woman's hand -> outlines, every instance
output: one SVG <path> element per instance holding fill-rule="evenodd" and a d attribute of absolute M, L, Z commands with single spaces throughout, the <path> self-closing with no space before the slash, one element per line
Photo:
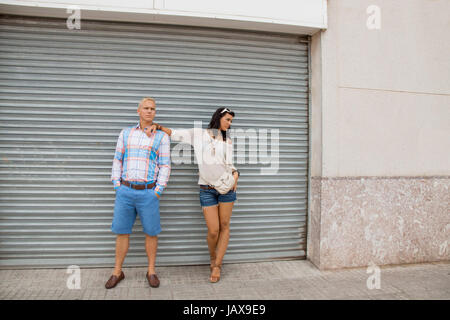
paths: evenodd
<path fill-rule="evenodd" d="M 156 123 L 154 123 L 149 127 L 144 128 L 144 131 L 149 138 L 155 131 L 156 133 L 157 127 L 158 129 L 158 124 Z"/>
<path fill-rule="evenodd" d="M 237 187 L 239 177 L 238 172 L 234 172 L 233 176 L 235 181 L 235 183 L 232 189 L 235 193 L 237 189 Z"/>

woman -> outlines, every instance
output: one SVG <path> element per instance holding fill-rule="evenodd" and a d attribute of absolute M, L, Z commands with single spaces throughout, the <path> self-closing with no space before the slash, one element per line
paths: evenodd
<path fill-rule="evenodd" d="M 220 277 L 222 261 L 228 245 L 230 230 L 229 225 L 236 194 L 237 184 L 239 176 L 239 171 L 233 166 L 232 161 L 233 152 L 232 141 L 229 137 L 228 133 L 233 119 L 235 115 L 234 112 L 227 108 L 218 108 L 212 117 L 207 130 L 198 128 L 182 130 L 172 130 L 155 123 L 154 122 L 148 133 L 149 134 L 155 130 L 162 130 L 170 136 L 171 140 L 187 143 L 193 146 L 199 167 L 199 195 L 204 217 L 208 228 L 207 241 L 210 254 L 210 281 L 214 283 L 219 281 Z M 235 183 L 227 193 L 218 187 L 214 188 L 212 181 L 217 181 L 227 170 L 231 170 L 232 177 Z"/>

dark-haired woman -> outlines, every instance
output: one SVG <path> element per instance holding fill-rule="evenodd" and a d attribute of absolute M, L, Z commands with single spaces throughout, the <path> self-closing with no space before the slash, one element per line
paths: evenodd
<path fill-rule="evenodd" d="M 199 168 L 199 195 L 204 217 L 208 228 L 207 240 L 210 256 L 211 282 L 216 282 L 220 280 L 221 266 L 228 245 L 230 230 L 229 224 L 236 195 L 237 184 L 240 172 L 232 165 L 233 147 L 228 133 L 234 117 L 234 112 L 227 108 L 218 108 L 213 115 L 207 129 L 196 128 L 190 129 L 177 129 L 173 130 L 154 123 L 149 131 L 162 130 L 170 136 L 171 140 L 187 143 L 193 145 Z M 226 181 L 221 184 L 216 181 Z"/>

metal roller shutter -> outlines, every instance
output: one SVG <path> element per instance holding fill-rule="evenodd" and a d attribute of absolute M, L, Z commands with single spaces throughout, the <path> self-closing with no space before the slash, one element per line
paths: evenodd
<path fill-rule="evenodd" d="M 279 147 L 280 167 L 278 175 L 260 175 L 261 164 L 236 164 L 241 172 L 238 196 L 231 221 L 231 235 L 225 262 L 250 261 L 305 257 L 306 241 L 308 134 L 308 40 L 297 36 L 188 27 L 88 21 L 82 21 L 82 30 L 68 30 L 64 19 L 53 19 L 0 16 L 0 156 L 0 266 L 94 266 L 113 266 L 115 237 L 110 230 L 114 199 L 114 193 L 110 179 L 112 161 L 116 142 L 121 128 L 137 124 L 138 118 L 136 112 L 137 104 L 144 95 L 154 97 L 157 102 L 157 121 L 169 127 L 180 128 L 193 127 L 193 120 L 202 120 L 205 128 L 213 112 L 219 106 L 228 106 L 237 113 L 233 129 L 279 128 L 280 143 Z M 163 231 L 159 236 L 157 265 L 208 263 L 209 259 L 206 241 L 206 228 L 198 198 L 197 167 L 193 164 L 179 164 L 172 167 L 171 179 L 161 201 L 161 220 Z M 147 265 L 144 247 L 144 235 L 138 218 L 125 264 L 129 265 Z"/>

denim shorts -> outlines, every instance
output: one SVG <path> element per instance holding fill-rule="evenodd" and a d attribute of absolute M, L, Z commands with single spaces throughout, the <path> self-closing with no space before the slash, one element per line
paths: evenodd
<path fill-rule="evenodd" d="M 220 194 L 217 190 L 213 189 L 208 189 L 208 190 L 200 188 L 199 196 L 200 198 L 200 203 L 202 207 L 206 207 L 218 205 L 219 202 L 226 203 L 233 202 L 237 199 L 236 192 L 231 190 L 226 194 Z"/>
<path fill-rule="evenodd" d="M 161 233 L 159 203 L 159 199 L 153 189 L 148 189 L 138 190 L 122 185 L 116 190 L 116 196 L 114 210 L 114 215 L 111 228 L 111 231 L 117 234 L 130 234 L 138 214 L 143 227 L 143 231 L 150 236 L 155 236 Z"/>

